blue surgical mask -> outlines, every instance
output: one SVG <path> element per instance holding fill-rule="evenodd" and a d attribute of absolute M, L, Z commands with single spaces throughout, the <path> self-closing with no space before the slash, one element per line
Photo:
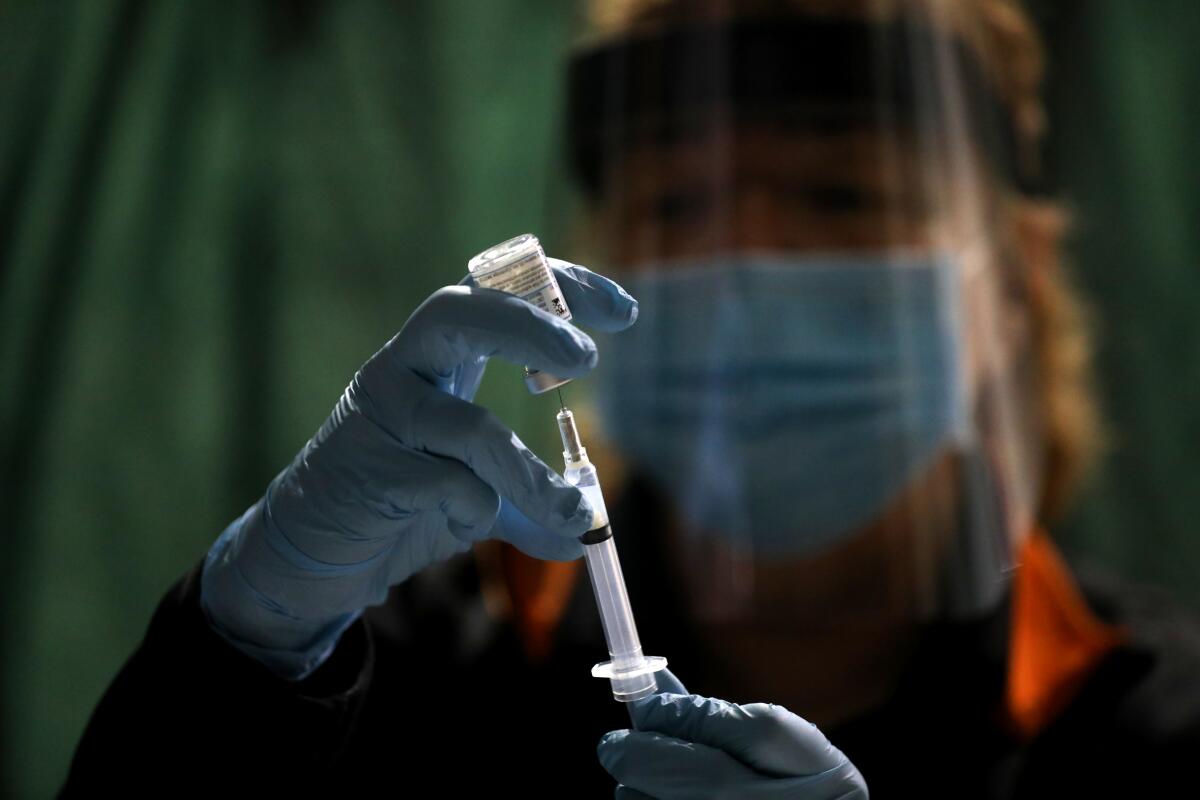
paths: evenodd
<path fill-rule="evenodd" d="M 611 337 L 602 353 L 601 413 L 607 435 L 621 451 L 668 492 L 691 529 L 734 538 L 757 553 L 770 556 L 809 555 L 865 527 L 945 450 L 966 441 L 957 263 L 942 255 L 902 256 L 889 252 L 873 256 L 834 256 L 818 259 L 740 258 L 700 265 L 670 264 L 636 274 L 626 283 L 640 304 L 639 321 L 630 330 Z"/>

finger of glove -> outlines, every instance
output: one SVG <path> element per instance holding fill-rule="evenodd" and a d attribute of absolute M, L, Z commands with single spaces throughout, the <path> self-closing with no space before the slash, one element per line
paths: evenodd
<path fill-rule="evenodd" d="M 583 545 L 577 538 L 558 535 L 546 529 L 529 519 L 510 501 L 502 498 L 499 516 L 490 538 L 496 538 L 510 543 L 526 554 L 543 560 L 562 561 L 570 561 L 580 558 L 583 554 Z"/>
<path fill-rule="evenodd" d="M 817 727 L 780 706 L 760 703 L 740 705 L 714 698 L 664 693 L 651 696 L 633 707 L 635 727 L 640 731 L 653 731 L 718 748 L 759 771 L 773 776 L 801 776 L 817 774 L 837 767 L 846 761 L 845 756 L 833 746 Z"/>
<path fill-rule="evenodd" d="M 686 688 L 674 673 L 667 667 L 655 674 L 658 688 L 656 694 L 673 694 L 684 695 L 688 694 Z M 649 702 L 653 696 L 633 703 L 642 703 Z"/>
<path fill-rule="evenodd" d="M 597 752 L 602 766 L 621 784 L 663 800 L 680 798 L 741 797 L 759 781 L 768 780 L 718 748 L 657 733 L 625 730 L 608 732 L 601 740 Z"/>
<path fill-rule="evenodd" d="M 438 388 L 448 392 L 461 399 L 468 401 L 473 401 L 482 381 L 487 364 L 486 359 L 481 358 L 464 364 L 456 371 L 451 381 L 447 383 L 439 383 Z"/>
<path fill-rule="evenodd" d="M 773 792 L 772 797 L 799 798 L 806 800 L 868 800 L 869 796 L 868 788 L 865 780 L 852 763 L 846 760 L 839 767 L 817 774 L 803 777 L 783 778 L 773 778 L 763 787 Z"/>
<path fill-rule="evenodd" d="M 564 298 L 575 322 L 606 332 L 617 332 L 629 327 L 636 321 L 638 314 L 638 303 L 625 289 L 615 282 L 582 266 L 556 259 L 549 259 Z"/>
<path fill-rule="evenodd" d="M 494 527 L 500 510 L 501 500 L 495 490 L 463 464 L 455 460 L 427 454 L 418 454 L 423 457 L 406 461 L 393 470 L 389 478 L 396 485 L 397 509 L 407 507 L 415 511 L 436 511 L 445 517 L 447 530 L 463 542 L 473 542 L 486 538 Z"/>
<path fill-rule="evenodd" d="M 632 788 L 618 784 L 614 792 L 614 800 L 657 800 L 650 795 Z"/>
<path fill-rule="evenodd" d="M 485 409 L 434 389 L 410 373 L 408 377 L 400 376 L 398 393 L 416 398 L 414 402 L 404 405 L 390 423 L 399 439 L 412 447 L 462 462 L 501 496 L 508 499 L 531 521 L 558 536 L 578 537 L 590 527 L 593 511 L 584 496 L 529 450 L 519 438 L 493 414 Z"/>
<path fill-rule="evenodd" d="M 275 554 L 286 559 L 296 569 L 321 572 L 370 569 L 371 562 L 393 547 L 398 534 L 413 515 L 442 517 L 440 526 L 468 539 L 484 537 L 493 526 L 500 505 L 496 491 L 460 462 L 405 445 L 374 420 L 351 409 L 357 387 L 352 385 L 322 428 L 267 490 L 268 505 L 263 520 Z M 410 373 L 407 379 L 424 387 L 423 392 L 436 392 Z"/>
<path fill-rule="evenodd" d="M 689 694 L 684 685 L 667 667 L 655 674 L 657 688 L 655 694 L 639 700 L 631 701 L 630 706 L 631 714 L 636 727 L 641 727 L 638 725 L 639 713 L 638 709 L 642 705 L 656 703 L 655 697 L 662 694 L 683 695 Z"/>
<path fill-rule="evenodd" d="M 416 310 L 387 348 L 399 364 L 413 371 L 429 383 L 439 386 L 450 380 L 459 365 L 498 356 L 508 361 L 568 378 L 581 376 L 596 366 L 597 354 L 594 342 L 581 330 L 517 297 L 495 290 L 462 286 L 452 286 L 437 290 Z"/>

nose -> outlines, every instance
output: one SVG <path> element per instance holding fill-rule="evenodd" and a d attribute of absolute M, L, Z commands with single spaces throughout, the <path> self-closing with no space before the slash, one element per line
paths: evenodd
<path fill-rule="evenodd" d="M 794 246 L 798 220 L 788 220 L 776 193 L 762 181 L 746 181 L 738 185 L 734 198 L 733 224 L 729 234 L 734 249 L 776 249 Z"/>

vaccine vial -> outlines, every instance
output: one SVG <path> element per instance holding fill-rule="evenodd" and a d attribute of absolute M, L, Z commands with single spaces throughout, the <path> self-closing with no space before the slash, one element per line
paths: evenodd
<path fill-rule="evenodd" d="M 468 271 L 478 286 L 498 290 L 517 296 L 545 311 L 570 321 L 572 316 L 538 239 L 532 234 L 523 234 L 481 252 L 468 262 Z M 531 393 L 540 394 L 570 381 L 538 370 L 525 367 L 525 383 Z"/>

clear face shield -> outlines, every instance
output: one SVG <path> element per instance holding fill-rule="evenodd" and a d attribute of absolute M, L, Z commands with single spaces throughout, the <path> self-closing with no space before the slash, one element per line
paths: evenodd
<path fill-rule="evenodd" d="M 996 62 L 959 2 L 772 3 L 772 13 L 733 12 L 742 4 L 652 3 L 644 21 L 578 51 L 570 75 L 570 146 L 574 166 L 591 199 L 600 265 L 640 299 L 640 317 L 633 329 L 602 340 L 598 406 L 603 434 L 635 475 L 655 486 L 669 507 L 665 536 L 671 570 L 700 624 L 787 635 L 836 627 L 841 631 L 974 617 L 994 608 L 1005 591 L 1018 546 L 1034 525 L 1042 459 L 1025 270 L 1006 214 L 1020 171 Z"/>

